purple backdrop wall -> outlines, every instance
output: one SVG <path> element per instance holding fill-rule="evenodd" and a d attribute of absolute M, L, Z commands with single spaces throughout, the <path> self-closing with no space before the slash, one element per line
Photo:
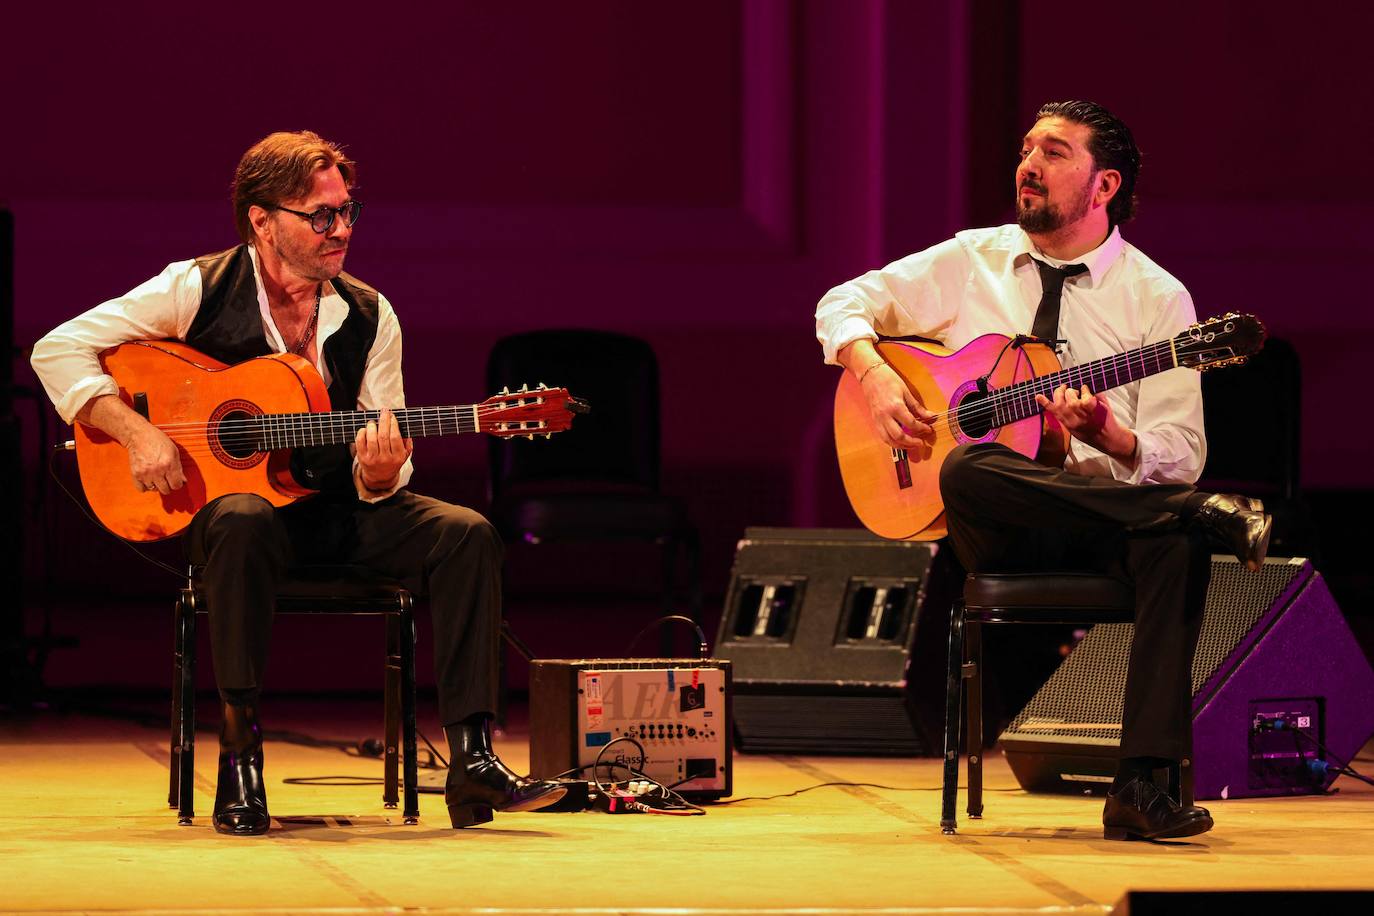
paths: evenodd
<path fill-rule="evenodd" d="M 810 311 L 827 286 L 968 226 L 987 181 L 1012 183 L 978 138 L 1003 137 L 1008 154 L 1038 101 L 1051 97 L 1095 97 L 1132 122 L 1148 156 L 1141 217 L 1126 234 L 1190 286 L 1204 314 L 1234 307 L 1256 312 L 1300 349 L 1307 378 L 1304 478 L 1313 487 L 1368 486 L 1362 460 L 1370 436 L 1353 430 L 1343 396 L 1372 319 L 1355 280 L 1374 255 L 1357 215 L 1374 192 L 1364 180 L 1372 113 L 1358 40 L 1374 22 L 1368 9 L 1297 20 L 1241 4 L 1152 4 L 1149 16 L 1096 3 L 853 2 L 455 3 L 420 12 L 346 0 L 320 12 L 280 8 L 258 21 L 235 7 L 148 2 L 79 13 L 55 5 L 24 9 L 0 66 L 8 98 L 0 154 L 0 199 L 17 214 L 17 340 L 25 345 L 56 322 L 157 272 L 165 263 L 235 243 L 224 189 L 241 149 L 272 129 L 309 127 L 345 143 L 362 167 L 358 196 L 369 205 L 347 266 L 390 296 L 404 322 L 409 400 L 442 404 L 479 397 L 485 351 L 499 335 L 534 327 L 578 325 L 622 330 L 649 338 L 663 361 L 665 485 L 692 499 L 706 541 L 708 589 L 720 590 L 734 542 L 745 524 L 852 524 L 829 453 L 829 400 L 835 378 L 812 339 Z M 416 487 L 481 506 L 485 469 L 480 442 L 425 442 Z M 65 508 L 55 523 L 73 558 L 99 542 Z M 1016 19 L 1009 56 L 1000 60 L 988 19 Z M 1003 130 L 981 98 L 1002 97 L 1017 126 Z"/>

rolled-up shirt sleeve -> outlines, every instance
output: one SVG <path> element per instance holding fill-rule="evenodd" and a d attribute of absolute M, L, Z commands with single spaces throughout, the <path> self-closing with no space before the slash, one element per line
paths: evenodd
<path fill-rule="evenodd" d="M 35 344 L 30 362 L 62 419 L 69 424 L 93 397 L 119 392 L 115 380 L 103 372 L 99 360 L 100 352 L 128 341 L 171 338 L 183 339 L 198 309 L 200 300 L 200 275 L 193 261 L 174 262 L 154 277 L 121 296 L 105 302 L 60 325 Z"/>
<path fill-rule="evenodd" d="M 952 239 L 864 274 L 827 292 L 816 308 L 816 332 L 827 364 L 837 364 L 837 353 L 856 339 L 909 335 L 938 338 L 953 320 L 958 303 L 957 292 L 962 289 L 969 270 L 967 255 L 957 239 Z"/>
<path fill-rule="evenodd" d="M 1206 459 L 1206 447 L 1200 373 L 1175 369 L 1154 375 L 1139 382 L 1134 430 L 1137 438 L 1137 457 L 1134 466 L 1114 459 L 1109 460 L 1112 477 L 1130 483 L 1194 483 L 1201 475 Z M 1146 343 L 1170 340 L 1196 322 L 1195 308 L 1190 295 L 1184 290 L 1170 296 L 1163 302 L 1147 335 Z"/>
<path fill-rule="evenodd" d="M 358 408 L 362 410 L 399 409 L 406 407 L 402 371 L 402 340 L 399 322 L 388 300 L 379 294 L 378 301 L 378 326 L 376 336 L 368 355 L 365 372 L 359 389 Z M 355 455 L 353 465 L 353 475 L 359 498 L 367 502 L 377 502 L 387 498 L 407 485 L 413 473 L 413 463 L 409 457 L 400 469 L 396 485 L 387 491 L 370 491 L 362 483 L 358 461 Z"/>

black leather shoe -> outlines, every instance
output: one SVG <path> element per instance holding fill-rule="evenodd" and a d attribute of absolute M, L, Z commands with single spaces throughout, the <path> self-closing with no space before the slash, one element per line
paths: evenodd
<path fill-rule="evenodd" d="M 1103 814 L 1104 838 L 1112 840 L 1180 838 L 1200 834 L 1212 829 L 1214 823 L 1207 809 L 1195 805 L 1181 806 L 1151 781 L 1134 778 L 1117 791 L 1108 794 Z"/>
<path fill-rule="evenodd" d="M 537 810 L 558 802 L 566 792 L 565 787 L 551 782 L 522 778 L 503 764 L 493 751 L 490 742 L 490 720 L 484 718 L 478 724 L 462 723 L 445 728 L 451 751 L 451 760 L 445 788 L 445 799 L 453 828 L 461 828 L 492 821 L 494 811 L 513 812 Z"/>
<path fill-rule="evenodd" d="M 1242 496 L 1213 493 L 1199 508 L 1195 517 L 1198 523 L 1253 571 L 1257 571 L 1265 559 L 1272 529 L 1272 517 L 1264 512 L 1262 502 Z"/>
<path fill-rule="evenodd" d="M 222 727 L 217 790 L 212 818 L 216 832 L 238 836 L 261 835 L 267 833 L 270 825 L 263 775 L 263 753 L 261 732 L 255 707 L 225 705 L 225 715 Z"/>

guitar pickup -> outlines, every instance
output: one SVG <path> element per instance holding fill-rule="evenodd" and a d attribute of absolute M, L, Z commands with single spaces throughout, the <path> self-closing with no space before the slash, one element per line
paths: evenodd
<path fill-rule="evenodd" d="M 899 490 L 912 487 L 912 477 L 906 449 L 893 448 L 892 453 L 895 473 Z"/>

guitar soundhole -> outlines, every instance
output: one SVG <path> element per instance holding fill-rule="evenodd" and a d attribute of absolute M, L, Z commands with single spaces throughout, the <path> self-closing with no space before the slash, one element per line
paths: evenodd
<path fill-rule="evenodd" d="M 960 441 L 977 441 L 986 439 L 994 430 L 994 414 L 985 404 L 987 396 L 972 386 L 962 397 L 956 400 L 955 424 Z"/>
<path fill-rule="evenodd" d="M 262 461 L 266 456 L 266 452 L 260 449 L 258 417 L 263 411 L 249 401 L 235 400 L 220 405 L 211 416 L 208 425 L 211 450 L 217 460 L 229 467 L 240 470 L 250 468 Z"/>

